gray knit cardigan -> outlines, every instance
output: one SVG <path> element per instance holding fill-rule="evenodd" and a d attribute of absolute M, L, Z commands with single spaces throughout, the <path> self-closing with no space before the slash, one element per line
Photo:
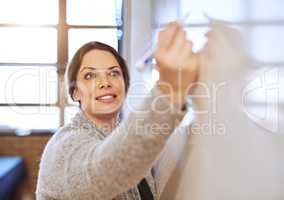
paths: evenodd
<path fill-rule="evenodd" d="M 170 102 L 160 91 L 156 85 L 140 106 L 138 110 L 129 114 L 127 118 L 116 127 L 111 134 L 107 135 L 86 118 L 81 110 L 73 118 L 70 123 L 60 128 L 51 138 L 45 148 L 41 160 L 36 192 L 36 196 L 38 200 L 49 200 L 53 199 L 68 200 L 107 200 L 111 199 L 120 200 L 140 200 L 137 184 L 145 177 L 153 194 L 155 200 L 159 199 L 162 192 L 175 167 L 178 156 L 181 152 L 186 139 L 181 128 L 176 129 L 183 117 L 185 113 L 174 109 L 170 109 Z"/>

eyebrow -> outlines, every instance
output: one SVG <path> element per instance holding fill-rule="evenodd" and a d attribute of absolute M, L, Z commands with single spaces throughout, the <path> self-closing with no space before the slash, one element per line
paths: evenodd
<path fill-rule="evenodd" d="M 98 70 L 94 67 L 85 67 L 79 71 L 81 72 L 87 69 L 92 70 Z M 111 66 L 106 69 L 110 70 L 115 68 L 119 68 L 119 66 Z"/>

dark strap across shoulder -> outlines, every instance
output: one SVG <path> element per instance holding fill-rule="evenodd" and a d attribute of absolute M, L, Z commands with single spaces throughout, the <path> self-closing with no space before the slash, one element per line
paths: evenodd
<path fill-rule="evenodd" d="M 148 183 L 147 182 L 145 178 L 143 179 L 142 179 L 140 183 L 138 185 L 138 189 L 140 194 L 141 200 L 154 200 L 153 194 Z"/>

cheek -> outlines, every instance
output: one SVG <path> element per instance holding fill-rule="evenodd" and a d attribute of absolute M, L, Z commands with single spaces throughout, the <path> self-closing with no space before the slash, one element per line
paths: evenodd
<path fill-rule="evenodd" d="M 93 85 L 95 84 L 84 84 L 83 87 L 80 88 L 80 91 L 82 99 L 87 101 L 89 99 L 94 95 L 95 91 L 94 87 Z"/>
<path fill-rule="evenodd" d="M 121 94 L 125 94 L 125 83 L 123 79 L 118 82 L 119 87 L 118 85 L 119 89 L 119 90 Z"/>
<path fill-rule="evenodd" d="M 121 92 L 123 92 L 125 90 L 125 86 L 124 79 L 122 78 L 116 78 L 118 79 L 113 79 L 112 82 L 112 84 L 116 89 L 117 90 Z"/>

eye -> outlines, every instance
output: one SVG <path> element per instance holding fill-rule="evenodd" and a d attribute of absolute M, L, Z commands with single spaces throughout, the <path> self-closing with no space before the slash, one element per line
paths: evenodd
<path fill-rule="evenodd" d="M 95 78 L 95 73 L 89 72 L 85 74 L 84 77 L 85 80 L 89 80 L 93 78 Z"/>
<path fill-rule="evenodd" d="M 111 76 L 115 77 L 121 75 L 121 72 L 118 70 L 112 70 L 110 73 Z"/>

